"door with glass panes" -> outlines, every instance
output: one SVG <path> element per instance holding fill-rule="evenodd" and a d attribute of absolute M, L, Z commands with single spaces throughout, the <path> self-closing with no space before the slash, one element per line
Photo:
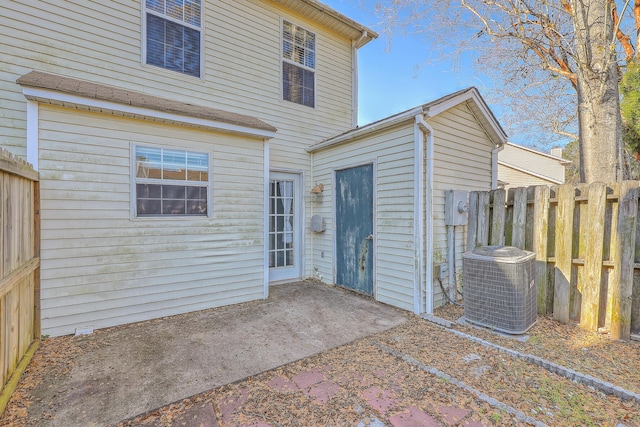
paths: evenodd
<path fill-rule="evenodd" d="M 269 268 L 269 281 L 277 281 L 301 278 L 301 226 L 300 215 L 301 211 L 300 188 L 300 175 L 287 173 L 271 172 L 269 186 L 269 248 L 268 252 Z"/>

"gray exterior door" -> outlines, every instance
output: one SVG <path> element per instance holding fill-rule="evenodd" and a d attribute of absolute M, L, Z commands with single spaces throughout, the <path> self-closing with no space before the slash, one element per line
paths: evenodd
<path fill-rule="evenodd" d="M 373 165 L 371 164 L 336 171 L 336 284 L 368 295 L 373 295 L 373 172 Z"/>

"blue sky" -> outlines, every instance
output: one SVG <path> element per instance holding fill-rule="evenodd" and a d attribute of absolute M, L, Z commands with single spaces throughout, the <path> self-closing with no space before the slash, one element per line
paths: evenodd
<path fill-rule="evenodd" d="M 425 64 L 425 60 L 429 59 L 428 43 L 417 36 L 404 36 L 397 31 L 393 36 L 389 48 L 387 38 L 383 35 L 361 48 L 358 55 L 359 67 L 359 125 L 363 125 L 433 100 L 450 93 L 471 86 L 476 86 L 483 95 L 491 84 L 463 65 L 465 58 L 461 58 L 457 64 L 443 61 Z M 377 24 L 381 19 L 374 14 L 372 1 L 366 1 L 367 10 L 361 6 L 363 0 L 320 0 L 335 10 L 380 33 L 382 29 Z M 499 106 L 491 106 L 499 120 Z"/>

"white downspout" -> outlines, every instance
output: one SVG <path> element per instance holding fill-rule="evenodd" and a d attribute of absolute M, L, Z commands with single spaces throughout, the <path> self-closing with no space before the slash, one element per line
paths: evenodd
<path fill-rule="evenodd" d="M 270 179 L 270 149 L 269 140 L 264 140 L 264 147 L 263 159 L 264 167 L 264 225 L 264 271 L 263 294 L 263 298 L 267 299 L 269 295 L 269 201 Z"/>
<path fill-rule="evenodd" d="M 491 188 L 492 190 L 498 188 L 498 153 L 503 149 L 504 145 L 500 145 L 495 147 L 492 151 L 492 165 Z"/>
<path fill-rule="evenodd" d="M 27 151 L 26 160 L 32 165 L 34 170 L 39 171 L 39 108 L 38 101 L 27 99 Z"/>
<path fill-rule="evenodd" d="M 414 312 L 432 314 L 434 294 L 433 285 L 433 197 L 433 184 L 434 130 L 424 119 L 423 114 L 417 114 L 415 118 L 415 141 L 414 186 L 415 190 L 414 199 L 414 238 L 416 250 L 416 268 L 414 288 Z M 425 159 L 426 167 L 426 177 L 424 171 L 423 159 Z"/>
<path fill-rule="evenodd" d="M 358 111 L 359 107 L 358 102 L 358 87 L 359 83 L 358 76 L 358 50 L 361 45 L 362 41 L 368 36 L 367 31 L 363 31 L 358 39 L 352 41 L 352 125 L 355 129 L 358 123 Z"/>

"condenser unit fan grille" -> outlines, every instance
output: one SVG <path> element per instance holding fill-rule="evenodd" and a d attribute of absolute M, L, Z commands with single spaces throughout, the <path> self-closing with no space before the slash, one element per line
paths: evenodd
<path fill-rule="evenodd" d="M 494 246 L 488 246 L 476 249 L 463 255 L 464 314 L 467 321 L 475 324 L 511 334 L 520 334 L 525 332 L 536 322 L 537 314 L 537 302 L 535 280 L 535 254 L 514 247 Z"/>

